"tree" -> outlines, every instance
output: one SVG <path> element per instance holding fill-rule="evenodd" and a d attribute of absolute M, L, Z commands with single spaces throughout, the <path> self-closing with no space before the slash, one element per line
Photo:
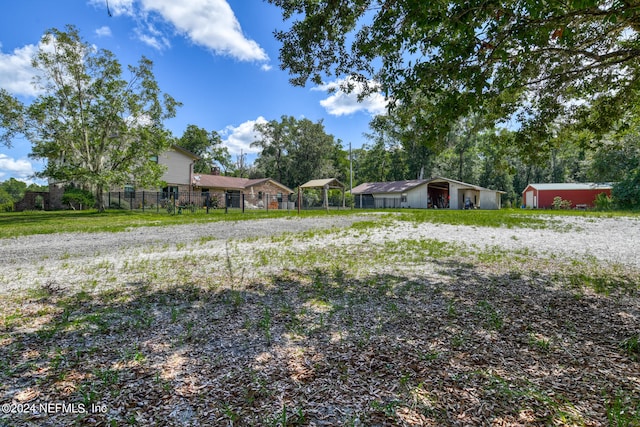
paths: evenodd
<path fill-rule="evenodd" d="M 27 189 L 27 184 L 14 178 L 10 178 L 9 180 L 0 183 L 0 188 L 3 188 L 8 194 L 11 198 L 13 202 L 19 201 L 23 198 L 25 193 Z"/>
<path fill-rule="evenodd" d="M 169 133 L 163 128 L 163 120 L 174 117 L 179 103 L 170 96 L 161 92 L 152 73 L 152 62 L 143 57 L 136 66 L 129 66 L 130 79 L 123 80 L 121 65 L 110 51 L 97 49 L 81 39 L 77 29 L 68 25 L 65 32 L 53 28 L 44 34 L 40 48 L 33 61 L 39 76 L 35 83 L 41 93 L 26 109 L 16 103 L 14 115 L 24 110 L 23 125 L 19 128 L 33 144 L 32 157 L 48 159 L 46 167 L 39 175 L 50 178 L 59 183 L 70 183 L 94 189 L 99 210 L 104 210 L 103 191 L 113 186 L 119 186 L 129 183 L 144 187 L 158 185 L 163 169 L 152 159 L 170 146 Z"/>
<path fill-rule="evenodd" d="M 0 88 L 0 144 L 11 147 L 11 140 L 18 134 L 22 133 L 24 125 L 23 119 L 24 109 L 23 105 L 14 97 L 9 94 L 5 89 Z"/>
<path fill-rule="evenodd" d="M 214 131 L 209 132 L 202 128 L 199 128 L 195 125 L 188 125 L 183 135 L 177 144 L 202 158 L 194 164 L 194 172 L 199 173 L 210 173 L 216 162 L 226 172 L 232 166 L 231 157 L 226 146 L 222 146 L 222 140 L 219 134 Z"/>
<path fill-rule="evenodd" d="M 335 141 L 333 136 L 326 134 L 322 120 L 315 123 L 307 119 L 298 120 L 290 116 L 282 116 L 280 122 L 274 120 L 256 125 L 260 138 L 253 142 L 252 146 L 262 148 L 255 163 L 261 175 L 270 177 L 292 188 L 302 184 L 311 179 L 342 176 L 341 167 L 342 149 L 339 142 Z"/>
<path fill-rule="evenodd" d="M 266 123 L 256 123 L 255 129 L 261 137 L 250 144 L 254 147 L 262 149 L 256 161 L 257 168 L 263 171 L 265 175 L 273 178 L 279 182 L 285 183 L 290 181 L 289 170 L 289 161 L 288 152 L 292 145 L 292 135 L 290 135 L 294 130 L 296 121 L 293 117 L 282 116 L 281 121 L 272 120 Z"/>
<path fill-rule="evenodd" d="M 351 77 L 345 81 L 358 81 L 368 88 L 362 95 L 379 90 L 387 96 L 393 107 L 403 110 L 430 134 L 422 143 L 436 144 L 457 120 L 473 111 L 484 115 L 494 122 L 513 120 L 519 122 L 517 143 L 526 155 L 544 154 L 548 137 L 557 125 L 577 124 L 598 133 L 605 132 L 633 105 L 640 101 L 640 14 L 635 2 L 592 0 L 547 1 L 529 0 L 446 2 L 398 0 L 268 0 L 282 9 L 284 19 L 294 19 L 290 29 L 275 32 L 281 42 L 280 57 L 283 68 L 290 70 L 292 84 L 304 86 L 309 80 L 319 85 L 326 76 Z"/>

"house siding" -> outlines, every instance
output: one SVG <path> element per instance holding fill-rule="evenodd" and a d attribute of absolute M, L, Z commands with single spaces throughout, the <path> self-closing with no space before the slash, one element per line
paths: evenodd
<path fill-rule="evenodd" d="M 402 207 L 419 208 L 423 209 L 428 207 L 428 197 L 427 186 L 422 185 L 407 191 L 407 199 L 406 206 Z"/>
<path fill-rule="evenodd" d="M 179 185 L 190 186 L 191 180 L 191 170 L 194 159 L 174 149 L 171 149 L 166 152 L 158 156 L 158 163 L 166 167 L 166 169 L 161 179 L 169 185 Z"/>

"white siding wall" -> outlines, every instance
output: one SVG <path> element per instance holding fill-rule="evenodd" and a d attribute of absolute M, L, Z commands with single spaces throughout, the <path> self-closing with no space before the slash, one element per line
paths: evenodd
<path fill-rule="evenodd" d="M 158 160 L 160 164 L 166 166 L 166 170 L 161 179 L 169 184 L 175 184 L 190 185 L 190 169 L 193 159 L 186 155 L 177 151 L 171 149 L 160 155 Z"/>
<path fill-rule="evenodd" d="M 449 208 L 455 210 L 464 208 L 464 201 L 466 197 L 460 189 L 459 185 L 454 183 L 450 183 L 449 191 L 450 201 Z M 474 199 L 470 196 L 472 201 Z M 462 196 L 462 199 L 458 198 Z"/>
<path fill-rule="evenodd" d="M 500 194 L 494 191 L 480 191 L 480 209 L 500 209 Z"/>
<path fill-rule="evenodd" d="M 407 200 L 406 204 L 403 204 L 403 207 L 418 208 L 426 209 L 428 206 L 428 202 L 427 185 L 421 185 L 407 192 Z"/>

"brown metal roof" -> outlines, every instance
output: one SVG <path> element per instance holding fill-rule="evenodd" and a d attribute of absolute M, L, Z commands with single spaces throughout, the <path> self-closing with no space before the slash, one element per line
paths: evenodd
<path fill-rule="evenodd" d="M 428 180 L 406 180 L 404 181 L 383 182 L 365 183 L 361 184 L 353 188 L 351 192 L 353 194 L 364 194 L 387 193 L 401 193 L 409 190 L 429 182 Z"/>
<path fill-rule="evenodd" d="M 244 190 L 255 185 L 265 182 L 270 181 L 275 185 L 280 187 L 285 191 L 283 192 L 293 193 L 293 190 L 278 182 L 270 178 L 253 179 L 241 178 L 217 175 L 203 174 L 195 174 L 193 178 L 193 185 L 205 188 L 213 188 L 225 190 Z"/>
<path fill-rule="evenodd" d="M 357 186 L 352 189 L 352 194 L 368 194 L 391 193 L 400 193 L 408 191 L 421 185 L 428 184 L 433 185 L 439 183 L 455 183 L 461 187 L 480 191 L 489 189 L 455 180 L 447 178 L 436 177 L 429 179 L 422 179 L 387 182 L 364 183 Z"/>

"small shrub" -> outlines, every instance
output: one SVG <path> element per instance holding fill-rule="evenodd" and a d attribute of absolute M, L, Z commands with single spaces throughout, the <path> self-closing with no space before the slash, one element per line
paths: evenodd
<path fill-rule="evenodd" d="M 607 196 L 607 194 L 605 193 L 601 193 L 596 196 L 594 203 L 596 210 L 601 211 L 609 211 L 613 209 L 613 201 L 611 197 Z"/>
<path fill-rule="evenodd" d="M 572 204 L 573 203 L 569 200 L 565 200 L 560 197 L 561 196 L 555 196 L 552 204 L 554 209 L 570 209 Z"/>
<path fill-rule="evenodd" d="M 77 207 L 80 211 L 85 208 L 90 208 L 94 207 L 95 203 L 95 199 L 94 195 L 90 191 L 77 188 L 70 187 L 65 190 L 62 199 L 63 204 L 68 204 L 71 209 L 76 210 Z"/>

